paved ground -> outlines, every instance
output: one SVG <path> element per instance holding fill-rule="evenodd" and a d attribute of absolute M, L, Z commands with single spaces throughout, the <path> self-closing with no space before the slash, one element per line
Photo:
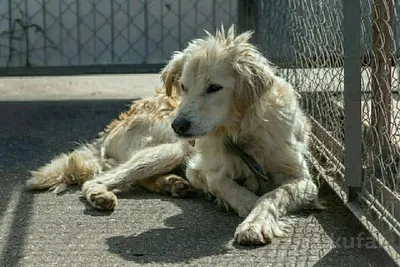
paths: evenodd
<path fill-rule="evenodd" d="M 58 197 L 48 192 L 34 194 L 23 190 L 23 184 L 29 175 L 28 171 L 39 167 L 59 152 L 71 150 L 75 141 L 90 140 L 113 118 L 129 103 L 128 99 L 106 100 L 116 98 L 118 85 L 130 80 L 134 89 L 135 81 L 143 81 L 140 91 L 124 87 L 125 97 L 134 98 L 150 94 L 153 86 L 145 85 L 159 80 L 153 75 L 141 75 L 123 79 L 94 77 L 98 87 L 82 85 L 82 81 L 88 81 L 87 77 L 48 80 L 14 80 L 15 91 L 9 93 L 3 88 L 0 105 L 0 266 L 10 267 L 19 266 L 180 266 L 374 266 L 395 266 L 381 249 L 370 247 L 376 245 L 355 218 L 342 205 L 330 190 L 323 188 L 321 197 L 328 207 L 328 211 L 314 214 L 306 213 L 298 214 L 292 236 L 276 239 L 271 244 L 261 247 L 244 248 L 233 243 L 233 233 L 240 220 L 235 214 L 223 212 L 210 202 L 201 198 L 179 200 L 140 191 L 122 197 L 114 213 L 104 213 L 93 210 L 79 198 L 79 191 L 71 191 Z M 80 94 L 85 100 L 77 100 L 72 92 L 69 98 L 65 90 L 68 79 L 74 84 L 83 88 Z M 46 90 L 34 94 L 28 92 L 40 89 L 40 84 L 47 84 Z M 91 92 L 104 92 L 97 100 L 90 98 Z M 6 78 L 0 83 L 9 84 Z M 63 100 L 52 100 L 58 96 Z M 24 91 L 19 86 L 25 84 Z M 48 101 L 39 101 L 40 97 Z"/>
<path fill-rule="evenodd" d="M 158 74 L 135 75 L 122 75 L 102 75 L 92 76 L 88 75 L 76 76 L 72 78 L 70 76 L 54 77 L 38 77 L 22 78 L 18 77 L 0 78 L 0 100 L 15 101 L 44 100 L 85 100 L 118 99 L 126 99 L 130 97 L 138 98 L 148 96 L 161 82 Z"/>

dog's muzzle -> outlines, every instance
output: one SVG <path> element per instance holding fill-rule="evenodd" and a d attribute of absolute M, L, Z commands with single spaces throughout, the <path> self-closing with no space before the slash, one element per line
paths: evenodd
<path fill-rule="evenodd" d="M 186 118 L 182 116 L 179 116 L 175 118 L 171 125 L 171 126 L 176 134 L 180 136 L 185 136 L 191 126 L 191 121 Z"/>

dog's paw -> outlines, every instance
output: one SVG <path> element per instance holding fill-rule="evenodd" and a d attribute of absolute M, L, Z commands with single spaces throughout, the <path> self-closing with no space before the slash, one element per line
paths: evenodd
<path fill-rule="evenodd" d="M 263 245 L 272 241 L 275 236 L 282 236 L 286 235 L 289 231 L 289 226 L 282 222 L 277 221 L 272 217 L 268 216 L 263 218 L 247 219 L 237 227 L 234 236 L 236 242 L 241 245 Z"/>
<path fill-rule="evenodd" d="M 112 192 L 107 190 L 107 189 L 104 184 L 102 184 L 92 180 L 93 181 L 88 181 L 83 184 L 82 188 L 82 192 L 83 194 L 86 198 L 89 203 L 94 207 L 101 210 L 105 210 L 109 211 L 114 209 L 116 207 L 117 203 L 117 199 L 116 195 Z"/>
<path fill-rule="evenodd" d="M 182 198 L 191 195 L 193 192 L 193 190 L 188 181 L 187 181 L 181 177 L 176 175 L 168 175 L 163 179 L 161 187 L 162 187 L 162 192 L 172 195 L 174 197 Z"/>
<path fill-rule="evenodd" d="M 263 245 L 272 240 L 272 234 L 270 230 L 264 225 L 258 222 L 248 222 L 244 221 L 243 223 L 238 226 L 235 232 L 234 238 L 237 243 L 241 245 Z"/>
<path fill-rule="evenodd" d="M 117 198 L 113 192 L 109 191 L 100 191 L 102 192 L 98 192 L 89 194 L 88 200 L 92 206 L 98 209 L 103 210 L 109 211 L 114 210 L 117 204 Z"/>

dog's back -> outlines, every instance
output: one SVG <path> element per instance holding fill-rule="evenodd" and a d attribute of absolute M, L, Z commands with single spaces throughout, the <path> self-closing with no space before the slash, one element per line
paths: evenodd
<path fill-rule="evenodd" d="M 96 175 L 109 170 L 116 166 L 128 160 L 136 152 L 146 148 L 168 143 L 175 143 L 177 140 L 170 128 L 170 123 L 171 117 L 175 114 L 180 102 L 180 97 L 175 95 L 168 97 L 162 89 L 157 89 L 157 94 L 153 97 L 140 100 L 133 102 L 128 111 L 122 112 L 119 117 L 106 126 L 97 139 L 90 143 L 81 145 L 70 153 L 63 153 L 56 157 L 50 162 L 37 170 L 31 172 L 32 176 L 26 183 L 27 189 L 31 190 L 36 189 L 54 189 L 56 193 L 65 190 L 68 185 L 77 184 L 81 184 L 91 179 Z"/>

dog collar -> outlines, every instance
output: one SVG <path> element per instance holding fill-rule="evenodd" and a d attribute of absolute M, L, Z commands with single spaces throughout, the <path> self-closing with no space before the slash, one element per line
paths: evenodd
<path fill-rule="evenodd" d="M 226 142 L 226 146 L 229 148 L 239 156 L 257 178 L 267 183 L 270 179 L 259 164 L 256 161 L 256 160 L 247 153 L 236 144 L 229 138 L 228 138 Z"/>

